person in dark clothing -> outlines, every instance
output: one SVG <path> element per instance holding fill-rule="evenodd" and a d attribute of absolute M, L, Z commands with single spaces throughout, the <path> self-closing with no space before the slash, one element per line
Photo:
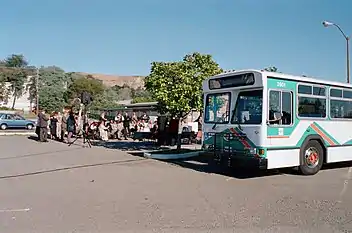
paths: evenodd
<path fill-rule="evenodd" d="M 65 142 L 64 141 L 65 134 L 67 131 L 67 121 L 68 115 L 66 111 L 65 111 L 62 117 L 61 133 L 61 141 Z"/>
<path fill-rule="evenodd" d="M 47 142 L 48 140 L 47 141 L 48 126 L 48 122 L 49 118 L 45 115 L 45 111 L 43 110 L 38 114 L 38 118 L 39 136 L 39 141 L 42 142 Z"/>
<path fill-rule="evenodd" d="M 51 115 L 50 124 L 50 129 L 51 139 L 55 139 L 55 141 L 58 137 L 57 132 L 57 126 L 58 120 L 56 116 L 56 113 L 53 113 L 52 117 Z"/>
<path fill-rule="evenodd" d="M 126 111 L 125 114 L 123 118 L 123 119 L 124 135 L 126 141 L 127 139 L 127 135 L 129 135 L 130 130 L 130 126 L 131 118 Z"/>
<path fill-rule="evenodd" d="M 148 122 L 150 118 L 146 113 L 147 112 L 143 112 L 143 113 L 140 119 L 145 123 L 147 123 Z"/>

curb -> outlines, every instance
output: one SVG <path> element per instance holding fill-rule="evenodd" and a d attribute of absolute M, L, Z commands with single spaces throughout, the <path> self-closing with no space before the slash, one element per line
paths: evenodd
<path fill-rule="evenodd" d="M 146 154 L 146 153 L 148 154 L 158 152 L 162 152 L 172 150 L 172 149 L 154 149 L 149 150 L 141 150 L 129 151 L 125 151 L 125 152 L 130 153 L 134 154 L 132 153 Z"/>
<path fill-rule="evenodd" d="M 145 158 L 153 159 L 164 160 L 173 160 L 182 159 L 199 156 L 200 152 L 201 151 L 193 151 L 195 152 L 191 152 L 180 154 L 163 154 L 151 153 L 145 152 L 144 155 Z"/>

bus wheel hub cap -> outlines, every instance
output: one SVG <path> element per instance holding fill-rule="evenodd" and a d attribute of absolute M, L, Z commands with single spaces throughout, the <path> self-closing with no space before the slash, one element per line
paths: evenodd
<path fill-rule="evenodd" d="M 308 166 L 309 167 L 313 168 L 317 166 L 319 162 L 319 154 L 316 148 L 312 148 L 312 147 L 306 150 L 305 156 L 306 162 Z"/>

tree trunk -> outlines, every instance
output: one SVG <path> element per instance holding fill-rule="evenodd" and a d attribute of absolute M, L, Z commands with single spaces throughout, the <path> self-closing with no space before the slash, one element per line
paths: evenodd
<path fill-rule="evenodd" d="M 178 121 L 178 130 L 177 145 L 177 151 L 180 151 L 181 149 L 181 144 L 182 128 L 182 118 L 179 118 Z"/>
<path fill-rule="evenodd" d="M 16 109 L 15 108 L 16 98 L 16 91 L 13 96 L 12 110 Z"/>

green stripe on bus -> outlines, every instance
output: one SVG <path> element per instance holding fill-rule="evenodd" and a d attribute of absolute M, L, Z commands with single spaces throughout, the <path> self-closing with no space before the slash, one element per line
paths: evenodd
<path fill-rule="evenodd" d="M 311 135 L 319 135 L 310 125 L 304 132 L 300 139 L 297 143 L 296 146 L 300 147 L 308 136 Z M 330 146 L 330 143 L 324 139 L 324 143 L 326 146 Z"/>
<path fill-rule="evenodd" d="M 256 147 L 256 146 L 253 141 L 250 140 L 249 137 L 245 136 L 247 137 L 244 137 L 244 141 L 245 141 L 252 147 Z M 235 131 L 237 133 L 240 135 L 243 134 L 241 130 L 237 127 L 233 128 Z"/>
<path fill-rule="evenodd" d="M 343 144 L 344 145 L 352 145 L 352 139 L 348 141 Z"/>

